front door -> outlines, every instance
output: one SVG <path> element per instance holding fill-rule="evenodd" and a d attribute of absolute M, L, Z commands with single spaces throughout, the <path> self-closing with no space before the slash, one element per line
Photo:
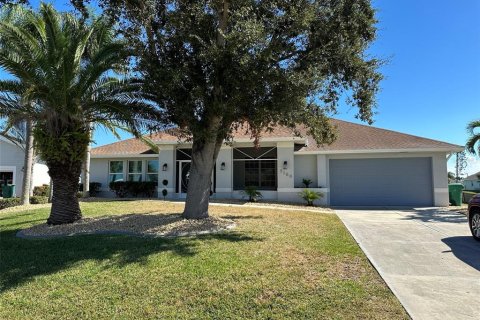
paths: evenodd
<path fill-rule="evenodd" d="M 179 164 L 179 178 L 178 180 L 180 185 L 179 192 L 181 198 L 186 197 L 190 173 L 191 161 L 180 161 Z"/>

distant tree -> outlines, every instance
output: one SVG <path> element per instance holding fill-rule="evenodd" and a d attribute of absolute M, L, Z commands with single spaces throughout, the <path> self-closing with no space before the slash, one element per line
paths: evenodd
<path fill-rule="evenodd" d="M 143 124 L 146 116 L 154 113 L 154 109 L 138 92 L 138 85 L 130 80 L 113 77 L 117 71 L 122 71 L 127 62 L 126 42 L 116 39 L 111 25 L 101 18 L 79 20 L 71 14 L 58 13 L 51 5 L 42 4 L 38 13 L 20 6 L 15 6 L 13 11 L 14 19 L 0 19 L 0 67 L 14 76 L 14 80 L 0 80 L 0 117 L 9 117 L 18 113 L 29 114 L 35 119 L 34 135 L 36 148 L 48 167 L 53 184 L 52 208 L 47 223 L 52 224 L 70 223 L 81 218 L 81 213 L 77 197 L 79 177 L 90 138 L 89 133 L 91 123 L 105 125 L 108 129 L 113 125 L 121 125 L 131 128 L 138 135 L 138 130 Z M 24 103 L 16 103 L 20 96 Z"/>
<path fill-rule="evenodd" d="M 369 56 L 367 49 L 376 37 L 375 12 L 369 0 L 290 0 L 192 0 L 155 0 L 147 1 L 125 0 L 100 0 L 100 4 L 111 18 L 120 22 L 120 31 L 135 51 L 137 57 L 135 68 L 144 78 L 144 89 L 147 96 L 158 103 L 163 115 L 158 127 L 175 125 L 181 137 L 188 137 L 192 143 L 192 161 L 186 203 L 183 214 L 185 218 L 203 218 L 208 216 L 211 175 L 220 148 L 225 139 L 230 139 L 233 131 L 244 123 L 257 144 L 263 129 L 270 130 L 278 124 L 293 128 L 302 123 L 318 143 L 331 143 L 335 138 L 335 131 L 329 121 L 328 115 L 335 112 L 341 96 L 345 93 L 351 96 L 349 102 L 358 107 L 358 118 L 371 123 L 376 94 L 382 76 L 378 71 L 381 61 Z M 76 7 L 84 11 L 86 1 L 72 0 Z"/>
<path fill-rule="evenodd" d="M 454 173 L 452 172 L 448 172 L 448 179 L 449 183 L 456 180 L 456 177 Z"/>
<path fill-rule="evenodd" d="M 463 178 L 465 175 L 465 170 L 468 164 L 466 156 L 466 154 L 463 150 L 463 152 L 460 152 L 456 153 L 456 164 L 455 168 L 456 168 L 455 178 L 456 182 L 460 182 Z"/>

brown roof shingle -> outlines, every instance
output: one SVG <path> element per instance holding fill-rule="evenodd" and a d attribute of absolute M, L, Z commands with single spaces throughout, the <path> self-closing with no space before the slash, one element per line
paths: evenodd
<path fill-rule="evenodd" d="M 391 150 L 433 149 L 450 150 L 454 151 L 464 147 L 458 145 L 388 130 L 335 119 L 331 119 L 332 123 L 337 129 L 337 140 L 330 145 L 317 146 L 316 142 L 311 136 L 307 135 L 305 129 L 299 128 L 302 135 L 306 140 L 306 146 L 299 149 L 300 152 L 323 151 L 330 152 L 334 151 Z M 138 139 L 132 138 L 92 149 L 92 155 L 121 155 L 150 154 L 154 153 L 149 147 Z M 289 128 L 283 127 L 277 127 L 271 132 L 264 131 L 261 138 L 292 138 L 293 132 Z M 156 143 L 176 143 L 180 140 L 175 136 L 167 132 L 160 132 L 147 136 Z M 249 139 L 250 136 L 245 127 L 238 130 L 234 133 L 234 139 Z"/>

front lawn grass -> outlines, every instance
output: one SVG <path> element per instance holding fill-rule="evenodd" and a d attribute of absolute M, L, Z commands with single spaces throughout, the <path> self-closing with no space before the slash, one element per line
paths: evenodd
<path fill-rule="evenodd" d="M 44 240 L 28 240 L 16 238 L 15 234 L 19 229 L 44 222 L 48 216 L 49 208 L 32 209 L 18 212 L 0 213 L 0 319 L 262 319 L 405 319 L 407 315 L 396 298 L 389 290 L 336 216 L 332 214 L 268 209 L 211 206 L 211 215 L 233 219 L 238 223 L 234 232 L 188 238 L 165 239 L 122 236 L 81 236 Z M 106 202 L 88 202 L 80 204 L 85 216 L 137 213 L 174 213 L 182 211 L 183 204 L 159 201 L 112 201 Z"/>

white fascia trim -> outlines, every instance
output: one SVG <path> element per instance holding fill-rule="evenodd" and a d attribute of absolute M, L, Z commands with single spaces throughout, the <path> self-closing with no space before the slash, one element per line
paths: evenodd
<path fill-rule="evenodd" d="M 17 147 L 19 147 L 18 145 L 6 138 L 2 136 L 0 136 L 0 141 L 2 141 Z"/>
<path fill-rule="evenodd" d="M 421 148 L 414 149 L 416 148 L 408 149 L 376 149 L 354 150 L 339 150 L 317 151 L 297 151 L 293 153 L 296 155 L 319 154 L 362 154 L 385 153 L 409 153 L 432 152 L 460 152 L 464 150 L 460 147 L 456 149 L 450 148 Z"/>
<path fill-rule="evenodd" d="M 260 139 L 260 143 L 265 142 L 305 142 L 306 140 L 305 138 L 299 137 L 268 137 L 266 138 L 262 138 Z M 161 145 L 191 145 L 192 143 L 193 142 L 180 141 L 176 142 L 168 141 L 158 141 L 154 144 Z M 242 138 L 238 139 L 235 139 L 231 141 L 223 141 L 224 145 L 238 142 L 239 143 L 244 143 L 246 142 L 253 143 L 253 140 L 250 138 Z"/>
<path fill-rule="evenodd" d="M 131 158 L 158 158 L 158 154 L 108 154 L 104 155 L 91 155 L 91 158 L 100 159 L 112 159 Z"/>

